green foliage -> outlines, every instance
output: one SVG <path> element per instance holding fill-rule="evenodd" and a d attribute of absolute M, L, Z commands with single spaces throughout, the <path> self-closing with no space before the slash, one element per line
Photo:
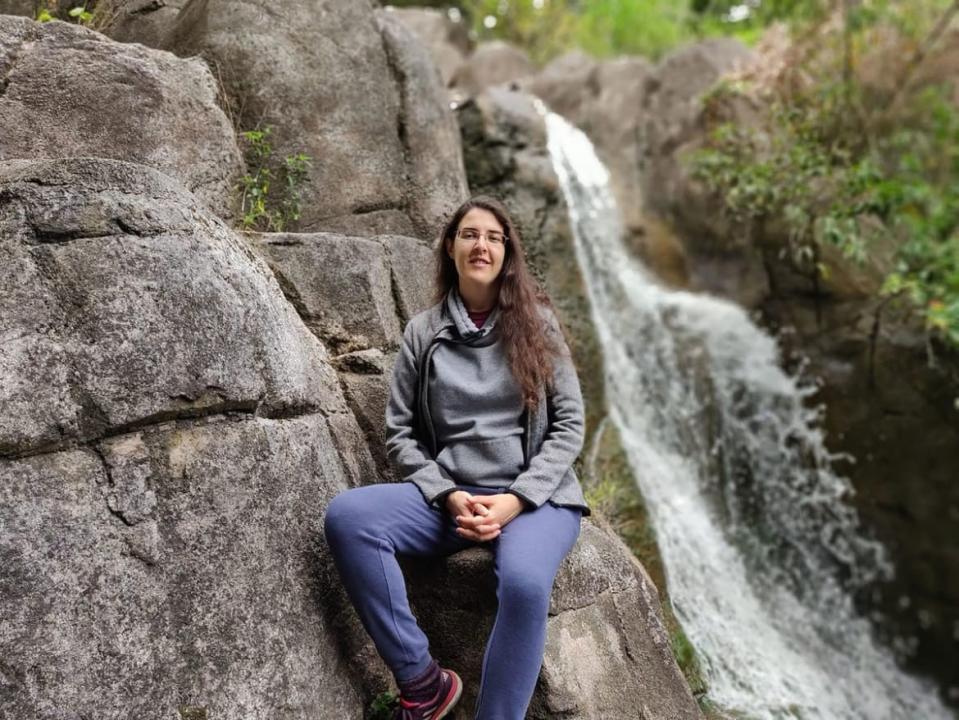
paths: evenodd
<path fill-rule="evenodd" d="M 93 13 L 87 10 L 85 5 L 71 8 L 68 12 L 68 16 L 81 24 L 87 24 L 91 22 L 93 18 Z"/>
<path fill-rule="evenodd" d="M 583 3 L 575 39 L 578 45 L 591 54 L 600 57 L 618 54 L 636 54 L 657 58 L 672 48 L 692 38 L 693 34 L 688 22 L 689 14 L 684 5 L 673 0 L 639 0 L 631 2 L 620 0 L 598 0 L 594 2 Z"/>
<path fill-rule="evenodd" d="M 55 20 L 60 20 L 85 25 L 89 25 L 93 24 L 95 14 L 88 8 L 86 3 L 70 7 L 65 11 L 60 7 L 60 3 L 53 0 L 42 5 L 37 9 L 35 20 L 39 22 L 47 22 Z"/>
<path fill-rule="evenodd" d="M 599 58 L 624 54 L 636 54 L 656 59 L 678 45 L 704 37 L 733 35 L 748 44 L 756 43 L 764 28 L 775 22 L 805 26 L 823 19 L 837 7 L 833 0 L 764 0 L 757 2 L 733 0 L 551 0 L 390 0 L 389 4 L 454 9 L 465 18 L 474 38 L 480 40 L 502 39 L 523 48 L 538 65 L 577 47 Z M 889 19 L 904 34 L 914 33 L 929 25 L 928 18 L 948 5 L 949 0 L 867 0 L 850 5 L 849 20 L 852 29 L 863 27 Z"/>
<path fill-rule="evenodd" d="M 705 97 L 706 116 L 714 123 L 707 146 L 692 157 L 692 174 L 721 196 L 729 216 L 754 229 L 771 221 L 784 223 L 788 233 L 788 246 L 794 263 L 827 280 L 829 269 L 819 258 L 825 244 L 838 248 L 845 257 L 859 263 L 868 262 L 875 247 L 896 247 L 895 269 L 886 276 L 881 292 L 892 297 L 909 299 L 930 328 L 959 345 L 959 113 L 948 97 L 951 89 L 932 86 L 910 91 L 901 111 L 887 118 L 886 103 L 895 101 L 898 88 L 883 103 L 867 95 L 852 73 L 846 81 L 842 72 L 827 66 L 807 91 L 781 96 L 771 107 L 766 128 L 749 131 L 723 118 L 723 109 L 739 89 L 727 83 L 717 87 Z M 868 18 L 858 17 L 846 32 L 861 33 L 874 22 L 887 21 L 902 7 L 896 4 L 875 3 Z M 901 25 L 921 35 L 925 28 L 919 23 Z M 870 115 L 864 108 L 871 106 L 880 108 Z M 852 36 L 852 48 L 863 39 Z"/>
<path fill-rule="evenodd" d="M 537 65 L 576 47 L 599 58 L 621 54 L 637 54 L 655 58 L 694 35 L 689 12 L 685 6 L 672 0 L 594 0 L 588 3 L 571 0 L 464 0 L 458 4 L 470 23 L 474 34 L 480 40 L 503 39 L 522 47 Z"/>
<path fill-rule="evenodd" d="M 240 133 L 247 145 L 246 154 L 247 173 L 241 180 L 242 195 L 241 200 L 242 226 L 247 229 L 277 232 L 282 232 L 301 217 L 301 193 L 303 185 L 307 182 L 312 159 L 302 152 L 287 156 L 280 163 L 274 158 L 271 140 L 272 128 L 268 126 L 260 130 L 251 130 Z"/>
<path fill-rule="evenodd" d="M 390 720 L 394 709 L 399 698 L 393 693 L 389 692 L 385 692 L 378 695 L 371 703 L 368 718 L 368 720 Z"/>

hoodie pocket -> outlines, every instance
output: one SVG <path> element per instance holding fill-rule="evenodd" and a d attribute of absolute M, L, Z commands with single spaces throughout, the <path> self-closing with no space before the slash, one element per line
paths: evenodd
<path fill-rule="evenodd" d="M 467 483 L 486 481 L 511 482 L 522 470 L 524 460 L 522 442 L 522 436 L 517 434 L 494 439 L 480 440 L 455 441 L 444 446 L 437 457 L 437 462 L 460 482 Z"/>

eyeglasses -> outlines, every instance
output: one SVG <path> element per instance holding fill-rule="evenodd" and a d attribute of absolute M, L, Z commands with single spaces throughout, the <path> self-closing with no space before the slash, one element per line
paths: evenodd
<path fill-rule="evenodd" d="M 480 233 L 476 228 L 464 228 L 457 231 L 456 237 L 467 243 L 476 243 L 480 238 L 485 236 L 487 242 L 492 245 L 501 245 L 505 244 L 508 238 L 505 234 L 497 231 L 491 230 L 485 233 Z"/>

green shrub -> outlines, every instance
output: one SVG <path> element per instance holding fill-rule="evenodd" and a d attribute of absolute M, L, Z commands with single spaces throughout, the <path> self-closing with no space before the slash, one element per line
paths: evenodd
<path fill-rule="evenodd" d="M 788 232 L 788 248 L 794 261 L 825 278 L 830 270 L 819 258 L 823 244 L 837 246 L 845 257 L 862 264 L 876 246 L 896 246 L 895 269 L 886 276 L 881 294 L 910 301 L 930 329 L 959 346 L 959 113 L 949 99 L 949 88 L 928 86 L 910 96 L 908 116 L 887 127 L 862 127 L 852 108 L 862 104 L 861 87 L 838 80 L 821 80 L 812 90 L 799 97 L 784 98 L 772 105 L 767 125 L 762 130 L 750 131 L 729 122 L 716 122 L 705 147 L 691 157 L 692 174 L 721 196 L 725 211 L 742 223 L 760 225 L 772 219 L 784 222 Z M 724 97 L 740 90 L 727 84 L 714 90 L 706 99 L 708 117 L 721 115 L 721 110 L 711 111 L 709 104 L 723 105 Z"/>
<path fill-rule="evenodd" d="M 71 7 L 64 11 L 56 0 L 52 0 L 39 6 L 36 11 L 35 20 L 39 22 L 48 22 L 54 20 L 60 20 L 85 25 L 91 25 L 95 16 L 93 10 L 88 8 L 88 3 Z"/>
<path fill-rule="evenodd" d="M 392 717 L 393 711 L 398 701 L 398 697 L 394 693 L 388 692 L 383 692 L 376 696 L 370 706 L 368 720 L 388 720 Z"/>
<path fill-rule="evenodd" d="M 302 152 L 287 156 L 279 164 L 274 157 L 271 141 L 272 128 L 268 126 L 262 129 L 245 131 L 241 134 L 247 146 L 245 155 L 247 171 L 240 181 L 242 225 L 245 229 L 276 232 L 284 231 L 301 216 L 301 188 L 308 180 L 311 157 Z"/>

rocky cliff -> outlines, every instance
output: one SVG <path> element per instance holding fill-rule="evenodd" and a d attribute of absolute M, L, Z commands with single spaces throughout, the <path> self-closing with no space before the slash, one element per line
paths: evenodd
<path fill-rule="evenodd" d="M 394 18 L 364 2 L 256 2 L 237 5 L 193 0 L 164 9 L 121 3 L 113 31 L 124 43 L 85 28 L 0 15 L 0 118 L 6 131 L 0 139 L 0 486 L 0 644 L 0 716 L 42 718 L 363 717 L 370 699 L 390 681 L 337 582 L 322 540 L 323 508 L 338 491 L 360 484 L 393 480 L 382 450 L 384 392 L 403 322 L 427 304 L 431 247 L 440 219 L 468 193 L 457 118 L 450 112 L 440 75 L 423 47 Z M 588 521 L 555 586 L 545 663 L 530 717 L 695 719 L 701 712 L 673 658 L 655 585 L 600 518 Z M 479 548 L 444 561 L 408 567 L 414 605 L 443 662 L 462 669 L 469 693 L 457 717 L 468 717 L 485 635 L 496 609 L 489 551 Z M 260 123 L 273 125 L 280 154 L 306 150 L 314 159 L 299 224 L 284 233 L 244 233 L 237 227 L 238 133 Z M 562 228 L 562 213 L 556 210 L 541 227 L 544 244 Z"/>

